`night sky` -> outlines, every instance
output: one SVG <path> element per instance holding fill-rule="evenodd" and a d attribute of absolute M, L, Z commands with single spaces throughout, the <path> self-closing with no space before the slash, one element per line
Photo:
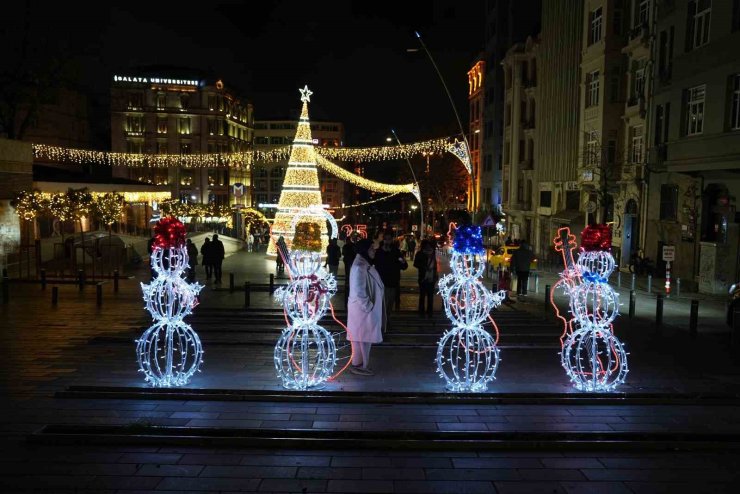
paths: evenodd
<path fill-rule="evenodd" d="M 479 1 L 397 2 L 252 2 L 222 1 L 193 3 L 122 1 L 101 2 L 92 9 L 79 3 L 45 4 L 30 2 L 31 31 L 36 42 L 47 43 L 50 50 L 61 50 L 74 66 L 81 85 L 93 93 L 101 106 L 105 107 L 112 75 L 140 65 L 169 65 L 208 70 L 254 102 L 257 119 L 294 117 L 299 105 L 298 87 L 308 84 L 313 91 L 311 118 L 344 121 L 348 145 L 383 145 L 391 127 L 406 141 L 457 133 L 457 124 L 441 83 L 413 32 L 419 30 L 443 73 L 465 125 L 467 120 L 467 68 L 483 47 L 484 3 Z M 17 17 L 24 18 L 21 6 Z M 409 53 L 408 48 L 420 49 Z"/>

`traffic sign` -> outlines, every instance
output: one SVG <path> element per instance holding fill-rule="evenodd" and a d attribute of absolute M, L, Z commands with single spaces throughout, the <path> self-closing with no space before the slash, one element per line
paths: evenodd
<path fill-rule="evenodd" d="M 668 262 L 674 262 L 675 260 L 675 246 L 671 245 L 664 245 L 662 249 L 662 260 Z"/>
<path fill-rule="evenodd" d="M 412 231 L 416 232 L 418 229 L 418 225 L 414 224 L 413 226 L 412 224 Z"/>

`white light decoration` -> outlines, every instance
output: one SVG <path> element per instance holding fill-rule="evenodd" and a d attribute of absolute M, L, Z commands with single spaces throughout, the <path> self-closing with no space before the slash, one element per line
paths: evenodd
<path fill-rule="evenodd" d="M 188 264 L 188 256 L 184 241 L 185 233 L 182 223 L 170 216 L 159 221 L 155 228 L 156 235 L 151 258 L 151 267 L 158 276 L 149 284 L 141 283 L 147 310 L 152 314 L 155 323 L 136 341 L 137 345 L 136 351 L 140 371 L 144 373 L 146 381 L 157 387 L 184 386 L 201 366 L 203 351 L 200 339 L 190 325 L 183 321 L 197 304 L 197 297 L 203 286 L 197 283 L 189 283 L 183 278 Z"/>
<path fill-rule="evenodd" d="M 564 285 L 570 298 L 570 310 L 573 315 L 572 330 L 565 340 L 561 354 L 561 362 L 568 376 L 576 388 L 583 391 L 600 392 L 612 391 L 624 382 L 628 372 L 627 355 L 623 345 L 613 333 L 612 323 L 618 315 L 618 295 L 608 283 L 608 279 L 615 266 L 613 255 L 604 251 L 588 251 L 581 254 L 575 266 L 576 276 L 570 276 L 575 283 Z"/>
<path fill-rule="evenodd" d="M 500 360 L 500 352 L 497 346 L 498 330 L 495 323 L 490 317 L 489 312 L 500 305 L 506 297 L 506 291 L 493 293 L 482 285 L 479 280 L 485 268 L 485 258 L 480 227 L 467 225 L 457 228 L 450 265 L 452 273 L 444 276 L 439 281 L 439 292 L 442 297 L 446 315 L 453 322 L 453 327 L 444 333 L 438 344 L 436 361 L 438 374 L 446 381 L 446 389 L 455 392 L 482 392 L 486 390 L 489 382 L 494 379 Z M 490 319 L 496 332 L 495 338 L 481 326 L 486 318 Z"/>
<path fill-rule="evenodd" d="M 274 362 L 277 373 L 285 388 L 295 390 L 304 390 L 318 387 L 331 378 L 337 362 L 337 351 L 334 339 L 331 333 L 318 324 L 329 306 L 330 298 L 337 292 L 336 278 L 321 267 L 321 253 L 303 250 L 293 250 L 289 255 L 287 264 L 292 277 L 290 284 L 275 291 L 275 298 L 283 303 L 288 325 L 283 331 L 274 349 Z"/>
<path fill-rule="evenodd" d="M 447 151 L 456 156 L 461 162 L 467 170 L 469 174 L 472 173 L 471 159 L 468 147 L 465 141 L 460 141 L 456 138 L 453 143 L 449 143 L 447 147 Z"/>

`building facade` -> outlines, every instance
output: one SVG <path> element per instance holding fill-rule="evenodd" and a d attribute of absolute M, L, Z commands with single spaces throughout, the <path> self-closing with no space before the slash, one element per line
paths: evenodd
<path fill-rule="evenodd" d="M 504 82 L 505 86 L 504 99 L 504 133 L 502 187 L 502 198 L 503 208 L 507 215 L 507 224 L 511 238 L 532 240 L 534 233 L 533 227 L 536 214 L 534 197 L 535 139 L 536 117 L 537 52 L 538 42 L 530 37 L 525 43 L 517 43 L 508 50 L 503 62 Z"/>
<path fill-rule="evenodd" d="M 254 136 L 253 107 L 250 102 L 240 97 L 220 80 L 211 80 L 198 75 L 141 72 L 134 75 L 114 75 L 111 91 L 111 145 L 114 152 L 184 155 L 214 153 L 231 153 L 251 150 Z M 134 168 L 114 167 L 114 175 L 157 185 L 170 185 L 174 197 L 197 203 L 237 204 L 248 205 L 251 200 L 248 195 L 250 179 L 250 168 L 246 162 L 238 168 L 185 168 L 177 166 L 166 168 Z"/>
<path fill-rule="evenodd" d="M 725 293 L 729 285 L 738 281 L 738 244 L 740 237 L 738 226 L 737 203 L 740 193 L 740 49 L 740 2 L 712 0 L 679 1 L 659 3 L 655 9 L 655 30 L 652 67 L 653 87 L 646 127 L 648 131 L 646 219 L 643 247 L 645 255 L 657 261 L 658 277 L 663 273 L 662 247 L 675 246 L 675 260 L 671 266 L 674 277 L 680 277 L 683 283 L 697 284 L 700 291 L 710 293 Z"/>
<path fill-rule="evenodd" d="M 252 179 L 252 203 L 255 208 L 262 204 L 277 204 L 280 196 L 287 164 L 287 160 L 263 163 L 255 162 Z M 296 132 L 298 120 L 257 120 L 255 124 L 255 150 L 265 150 L 292 145 Z M 340 122 L 329 122 L 311 121 L 311 132 L 315 146 L 330 146 L 339 147 L 344 145 L 344 125 Z M 338 178 L 319 169 L 319 183 L 324 203 L 336 207 L 340 206 L 347 201 L 347 184 Z M 275 210 L 270 208 L 259 208 L 267 215 L 271 217 Z"/>
<path fill-rule="evenodd" d="M 483 111 L 485 104 L 484 93 L 485 60 L 478 60 L 468 72 L 468 80 L 469 92 L 468 96 L 469 106 L 469 117 L 468 142 L 470 150 L 471 164 L 471 178 L 468 189 L 467 198 L 467 208 L 473 212 L 487 206 L 490 210 L 492 195 L 491 154 L 486 154 L 486 162 L 482 168 L 480 159 L 483 155 L 483 141 L 482 137 L 483 117 Z"/>

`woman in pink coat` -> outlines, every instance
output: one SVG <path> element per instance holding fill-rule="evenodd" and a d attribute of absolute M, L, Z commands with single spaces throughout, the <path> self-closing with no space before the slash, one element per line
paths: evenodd
<path fill-rule="evenodd" d="M 369 356 L 372 343 L 382 343 L 382 332 L 384 313 L 384 286 L 378 273 L 371 263 L 375 256 L 375 249 L 372 241 L 367 238 L 355 243 L 356 256 L 350 271 L 350 295 L 348 301 L 348 308 L 347 339 L 352 343 L 352 363 L 351 372 L 360 375 L 375 375 L 369 367 Z"/>

